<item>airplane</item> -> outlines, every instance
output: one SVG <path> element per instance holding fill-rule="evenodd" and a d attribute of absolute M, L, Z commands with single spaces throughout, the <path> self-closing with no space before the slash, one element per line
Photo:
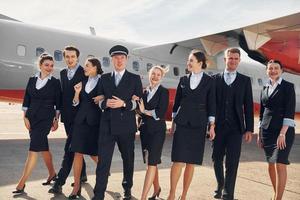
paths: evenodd
<path fill-rule="evenodd" d="M 166 118 L 170 120 L 177 85 L 180 77 L 187 73 L 186 62 L 190 50 L 195 49 L 199 49 L 206 53 L 208 60 L 208 67 L 205 71 L 211 75 L 224 70 L 224 51 L 229 47 L 238 47 L 242 50 L 241 61 L 238 71 L 250 77 L 252 82 L 255 110 L 257 114 L 259 107 L 259 98 L 262 87 L 266 82 L 267 78 L 265 70 L 265 63 L 271 59 L 276 59 L 281 61 L 285 72 L 283 78 L 295 84 L 296 98 L 296 112 L 299 116 L 300 106 L 300 45 L 300 26 L 299 21 L 300 17 L 300 13 L 295 13 L 290 15 L 244 27 L 219 33 L 216 33 L 178 42 L 151 46 L 103 38 L 95 35 L 95 31 L 91 30 L 92 35 L 88 35 L 48 28 L 27 24 L 12 18 L 0 14 L 0 101 L 17 102 L 22 102 L 25 87 L 29 77 L 38 72 L 37 63 L 37 58 L 42 52 L 47 52 L 54 56 L 55 62 L 55 69 L 54 76 L 59 77 L 59 71 L 65 67 L 63 59 L 62 49 L 68 45 L 73 45 L 79 48 L 81 52 L 80 59 L 81 66 L 85 59 L 89 56 L 97 57 L 101 62 L 104 72 L 111 72 L 112 66 L 108 51 L 113 45 L 120 44 L 125 45 L 130 51 L 127 70 L 140 75 L 144 88 L 148 83 L 148 77 L 147 73 L 151 67 L 157 64 L 164 66 L 169 66 L 170 71 L 164 78 L 162 84 L 169 89 L 170 95 L 170 100 Z"/>

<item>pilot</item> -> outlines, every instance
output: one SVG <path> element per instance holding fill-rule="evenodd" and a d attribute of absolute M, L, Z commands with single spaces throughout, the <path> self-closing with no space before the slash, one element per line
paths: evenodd
<path fill-rule="evenodd" d="M 98 157 L 102 160 L 97 164 L 96 177 L 96 184 L 94 190 L 95 195 L 92 199 L 97 200 L 103 200 L 105 191 L 107 186 L 108 178 L 112 159 L 115 143 L 117 143 L 123 162 L 123 177 L 122 184 L 124 191 L 124 199 L 127 200 L 131 199 L 131 190 L 133 183 L 134 159 L 134 146 L 135 134 L 137 130 L 135 114 L 135 110 L 137 105 L 136 101 L 132 100 L 133 95 L 134 95 L 140 98 L 142 95 L 142 84 L 139 76 L 129 72 L 126 70 L 126 66 L 128 58 L 128 49 L 120 44 L 112 47 L 109 51 L 110 57 L 111 55 L 114 70 L 101 76 L 100 82 L 98 88 L 98 95 L 104 95 L 104 100 L 100 101 L 99 105 L 103 112 L 101 117 L 98 147 Z"/>

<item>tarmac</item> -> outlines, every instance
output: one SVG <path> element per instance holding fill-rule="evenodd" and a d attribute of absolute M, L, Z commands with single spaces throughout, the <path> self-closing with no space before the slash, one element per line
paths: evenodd
<path fill-rule="evenodd" d="M 29 146 L 29 136 L 23 124 L 21 106 L 20 104 L 16 104 L 0 103 L 0 200 L 12 199 L 43 200 L 60 200 L 67 199 L 72 190 L 70 185 L 73 181 L 73 173 L 72 171 L 66 183 L 63 187 L 63 194 L 55 196 L 47 192 L 51 186 L 42 186 L 41 184 L 48 176 L 46 168 L 41 157 L 39 157 L 38 163 L 26 184 L 25 194 L 14 196 L 11 192 L 14 190 L 19 179 L 21 177 Z M 255 137 L 251 143 L 243 143 L 238 174 L 235 189 L 235 199 L 242 200 L 270 200 L 273 194 L 273 190 L 269 178 L 263 150 L 257 147 Z M 187 199 L 192 200 L 209 200 L 213 199 L 213 192 L 216 187 L 216 183 L 212 165 L 211 156 L 212 150 L 210 141 L 206 141 L 203 165 L 196 167 L 193 179 L 188 194 Z M 286 200 L 300 200 L 300 122 L 297 118 L 296 136 L 295 141 L 289 158 L 291 163 L 288 167 L 288 179 L 283 199 Z M 116 146 L 114 153 L 111 170 L 111 175 L 109 179 L 105 199 L 110 200 L 115 200 L 122 199 L 123 191 L 121 183 L 123 177 L 122 172 L 122 160 L 119 152 Z M 162 156 L 162 164 L 159 165 L 159 178 L 162 191 L 159 199 L 166 199 L 170 188 L 169 177 L 170 177 L 172 136 L 167 135 Z M 135 143 L 135 161 L 134 184 L 132 189 L 133 199 L 139 199 L 142 191 L 146 167 L 142 159 L 141 146 L 138 134 Z M 53 157 L 55 168 L 58 172 L 62 159 L 65 140 L 65 135 L 62 123 L 56 132 L 49 133 L 49 144 Z M 95 184 L 95 173 L 96 165 L 87 155 L 86 157 L 88 180 L 82 187 L 82 200 L 93 198 L 93 188 Z M 182 177 L 179 182 L 176 196 L 177 200 L 182 190 Z M 149 196 L 153 193 L 151 189 Z"/>

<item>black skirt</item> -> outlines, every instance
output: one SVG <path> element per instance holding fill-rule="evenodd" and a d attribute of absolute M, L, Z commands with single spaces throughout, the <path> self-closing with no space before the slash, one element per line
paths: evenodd
<path fill-rule="evenodd" d="M 194 128 L 182 126 L 177 124 L 173 139 L 172 152 L 171 156 L 172 162 L 181 162 L 185 163 L 192 164 L 202 165 L 204 151 L 206 134 L 206 127 L 202 128 Z"/>
<path fill-rule="evenodd" d="M 159 131 L 153 132 L 151 132 L 147 131 L 147 128 L 143 128 L 143 124 L 140 129 L 140 135 L 142 148 L 143 158 L 145 163 L 147 162 L 148 165 L 155 166 L 161 163 L 161 160 L 162 150 L 166 135 L 166 130 L 164 129 Z"/>
<path fill-rule="evenodd" d="M 75 152 L 89 155 L 93 156 L 97 156 L 98 150 L 98 143 L 99 129 L 99 125 L 93 126 L 89 125 L 85 122 L 86 123 L 79 124 L 75 123 L 74 125 L 70 149 L 73 152 Z"/>
<path fill-rule="evenodd" d="M 42 151 L 49 151 L 48 139 L 47 136 L 49 133 L 52 126 L 53 120 L 54 119 L 47 119 L 43 120 L 39 120 L 39 121 L 34 120 L 30 120 L 31 128 L 30 133 L 29 131 L 30 137 L 30 144 L 29 151 L 39 152 Z"/>
<path fill-rule="evenodd" d="M 293 127 L 289 127 L 286 134 L 286 145 L 285 149 L 281 150 L 277 148 L 277 139 L 280 131 L 281 130 L 272 132 L 264 130 L 262 132 L 262 141 L 265 154 L 267 162 L 270 163 L 279 163 L 286 164 L 286 165 L 290 164 L 289 159 L 288 161 L 289 154 L 293 144 L 295 136 L 295 130 Z"/>

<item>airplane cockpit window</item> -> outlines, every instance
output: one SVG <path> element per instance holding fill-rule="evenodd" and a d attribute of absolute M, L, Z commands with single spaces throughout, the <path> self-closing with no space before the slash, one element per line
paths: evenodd
<path fill-rule="evenodd" d="M 62 51 L 58 50 L 55 50 L 54 53 L 54 57 L 56 61 L 62 61 L 63 59 L 63 55 Z"/>
<path fill-rule="evenodd" d="M 263 80 L 260 78 L 257 79 L 258 81 L 259 86 L 263 86 Z"/>
<path fill-rule="evenodd" d="M 152 63 L 147 63 L 146 68 L 147 68 L 147 72 L 149 72 L 150 68 L 151 69 L 153 65 Z"/>
<path fill-rule="evenodd" d="M 26 54 L 26 46 L 24 45 L 20 45 L 20 43 L 17 47 L 17 55 L 20 56 L 25 56 Z"/>
<path fill-rule="evenodd" d="M 102 62 L 103 66 L 105 67 L 109 67 L 110 65 L 110 58 L 108 57 L 103 57 Z"/>
<path fill-rule="evenodd" d="M 173 70 L 173 72 L 174 76 L 178 76 L 179 74 L 179 68 L 178 67 L 174 67 Z"/>
<path fill-rule="evenodd" d="M 41 47 L 37 47 L 36 50 L 36 55 L 38 58 L 41 54 L 45 52 L 45 49 Z"/>
<path fill-rule="evenodd" d="M 140 65 L 138 61 L 134 61 L 133 60 L 132 65 L 133 70 L 138 71 L 139 71 L 139 69 Z"/>

